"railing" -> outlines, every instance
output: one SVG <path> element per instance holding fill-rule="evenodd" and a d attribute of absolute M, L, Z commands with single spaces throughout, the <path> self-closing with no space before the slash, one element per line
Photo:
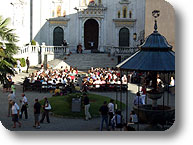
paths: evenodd
<path fill-rule="evenodd" d="M 139 50 L 137 47 L 112 47 L 111 49 L 111 53 L 112 55 L 121 54 L 128 54 L 132 55 L 133 54 Z"/>
<path fill-rule="evenodd" d="M 22 47 L 18 53 L 19 54 L 36 53 L 41 52 L 41 54 L 51 54 L 60 55 L 69 54 L 71 52 L 76 52 L 76 47 L 74 46 L 50 46 L 42 45 L 38 46 L 32 45 L 27 45 L 29 46 Z M 127 54 L 131 55 L 133 54 L 139 50 L 137 47 L 116 47 L 108 46 L 104 46 L 105 50 L 105 53 L 110 53 L 112 55 L 122 55 Z"/>
<path fill-rule="evenodd" d="M 49 54 L 52 54 L 50 53 L 55 54 L 65 54 L 66 52 L 67 47 L 63 46 L 41 46 L 42 52 Z"/>
<path fill-rule="evenodd" d="M 18 54 L 32 53 L 37 53 L 40 49 L 40 47 L 38 46 L 33 45 L 29 45 L 27 46 L 21 47 L 19 52 L 16 54 L 20 55 Z"/>
<path fill-rule="evenodd" d="M 66 51 L 67 47 L 61 46 L 47 46 L 43 45 L 37 46 L 33 45 L 29 45 L 27 46 L 21 47 L 19 52 L 17 53 L 19 54 L 34 53 L 38 53 L 38 52 L 50 54 L 62 54 L 66 53 L 67 49 Z"/>

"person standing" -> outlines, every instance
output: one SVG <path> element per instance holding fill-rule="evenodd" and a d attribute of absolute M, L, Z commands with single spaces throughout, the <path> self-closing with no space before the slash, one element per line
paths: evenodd
<path fill-rule="evenodd" d="M 16 101 L 12 101 L 12 120 L 14 124 L 13 123 L 13 128 L 16 128 L 16 123 L 20 124 L 19 125 L 20 128 L 21 126 L 21 124 L 18 119 L 19 115 L 19 106 L 14 102 Z"/>
<path fill-rule="evenodd" d="M 34 115 L 35 123 L 34 127 L 38 129 L 40 129 L 40 123 L 39 119 L 40 115 L 41 104 L 39 103 L 38 99 L 35 99 L 34 110 Z"/>
<path fill-rule="evenodd" d="M 14 82 L 12 82 L 11 85 L 11 90 L 15 96 L 16 93 L 16 88 Z"/>
<path fill-rule="evenodd" d="M 47 122 L 48 123 L 50 123 L 49 114 L 50 109 L 51 111 L 51 107 L 48 101 L 47 97 L 45 97 L 44 100 L 44 105 L 42 106 L 43 108 L 43 112 L 42 117 L 40 121 L 40 123 L 44 123 L 43 122 L 46 116 Z"/>
<path fill-rule="evenodd" d="M 67 40 L 63 40 L 63 41 L 62 45 L 66 47 L 68 45 L 66 41 Z"/>
<path fill-rule="evenodd" d="M 133 102 L 134 105 L 142 105 L 143 103 L 139 92 L 138 91 Z"/>
<path fill-rule="evenodd" d="M 28 70 L 30 66 L 30 62 L 28 57 L 27 56 L 26 62 L 27 68 L 26 73 L 28 73 Z"/>
<path fill-rule="evenodd" d="M 114 114 L 114 101 L 115 100 L 111 99 L 108 105 L 109 113 L 108 112 L 109 116 L 109 126 L 111 126 L 111 119 L 113 118 Z"/>
<path fill-rule="evenodd" d="M 22 94 L 22 98 L 23 96 L 22 100 L 19 101 L 23 104 L 22 105 L 21 110 L 20 119 L 22 119 L 23 111 L 25 114 L 25 119 L 28 119 L 28 115 L 27 108 L 28 102 L 26 97 L 25 94 Z"/>
<path fill-rule="evenodd" d="M 80 42 L 77 46 L 77 53 L 82 53 L 83 49 L 82 51 L 82 46 Z"/>
<path fill-rule="evenodd" d="M 85 120 L 91 119 L 91 116 L 89 111 L 90 105 L 88 96 L 85 94 L 84 95 L 84 99 L 85 113 Z"/>
<path fill-rule="evenodd" d="M 120 110 L 119 109 L 113 117 L 111 121 L 112 121 L 113 126 L 112 127 L 114 131 L 115 127 L 117 128 L 115 129 L 119 129 L 122 130 L 123 126 L 123 121 L 124 123 L 122 114 Z"/>
<path fill-rule="evenodd" d="M 134 111 L 131 111 L 130 116 L 130 122 L 132 123 L 136 123 L 134 124 L 138 123 L 138 119 L 137 114 L 136 115 Z"/>
<path fill-rule="evenodd" d="M 15 95 L 15 93 L 14 95 L 12 90 L 8 96 L 8 116 L 9 118 L 11 114 L 12 102 L 13 101 L 15 101 L 16 100 Z"/>
<path fill-rule="evenodd" d="M 18 73 L 22 72 L 21 71 L 21 64 L 20 60 L 17 60 L 17 63 Z"/>
<path fill-rule="evenodd" d="M 143 105 L 147 104 L 146 91 L 147 93 L 146 88 L 146 86 L 144 84 L 141 89 L 142 94 L 141 97 Z"/>
<path fill-rule="evenodd" d="M 99 111 L 101 114 L 101 120 L 100 131 L 104 130 L 103 129 L 103 124 L 105 120 L 105 122 L 107 131 L 108 129 L 109 131 L 108 122 L 108 110 L 107 101 L 104 101 L 103 105 L 100 107 Z"/>

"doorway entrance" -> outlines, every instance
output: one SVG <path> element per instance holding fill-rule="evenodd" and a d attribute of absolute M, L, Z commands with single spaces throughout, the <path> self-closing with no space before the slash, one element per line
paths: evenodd
<path fill-rule="evenodd" d="M 57 27 L 54 29 L 53 36 L 53 45 L 56 46 L 61 46 L 63 42 L 64 38 L 64 32 L 62 28 L 61 27 Z"/>
<path fill-rule="evenodd" d="M 86 50 L 90 50 L 92 51 L 94 50 L 98 50 L 99 34 L 99 25 L 97 21 L 93 19 L 90 19 L 86 21 L 84 25 L 84 45 Z"/>

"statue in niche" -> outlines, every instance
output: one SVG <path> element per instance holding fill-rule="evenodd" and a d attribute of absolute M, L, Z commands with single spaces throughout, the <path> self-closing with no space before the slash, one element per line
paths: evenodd
<path fill-rule="evenodd" d="M 64 10 L 63 13 L 63 17 L 67 16 L 66 15 L 66 10 Z"/>
<path fill-rule="evenodd" d="M 60 17 L 61 15 L 61 8 L 60 4 L 57 8 L 57 16 Z"/>
<path fill-rule="evenodd" d="M 87 0 L 82 0 L 81 5 L 82 6 L 86 6 L 87 4 Z"/>
<path fill-rule="evenodd" d="M 103 0 L 98 0 L 98 4 L 99 6 L 103 6 L 102 1 Z"/>

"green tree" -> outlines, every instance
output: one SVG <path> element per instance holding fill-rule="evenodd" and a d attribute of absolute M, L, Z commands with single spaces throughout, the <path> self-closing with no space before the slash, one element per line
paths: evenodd
<path fill-rule="evenodd" d="M 4 83 L 6 80 L 6 74 L 9 74 L 14 75 L 14 66 L 16 63 L 15 58 L 14 60 L 13 55 L 18 51 L 18 47 L 16 45 L 17 40 L 18 42 L 18 38 L 14 32 L 14 29 L 7 28 L 10 22 L 10 18 L 8 18 L 4 19 L 1 15 L 0 17 L 0 79 L 1 83 Z"/>

